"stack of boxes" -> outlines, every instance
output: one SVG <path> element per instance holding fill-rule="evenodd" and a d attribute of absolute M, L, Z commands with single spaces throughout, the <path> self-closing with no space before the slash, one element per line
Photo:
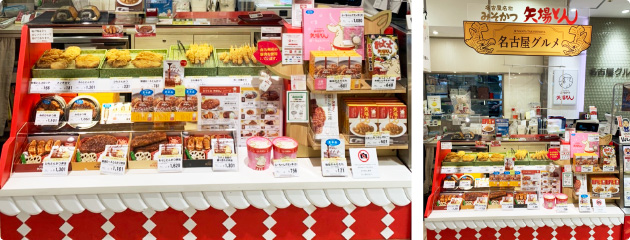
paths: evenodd
<path fill-rule="evenodd" d="M 372 98 L 364 97 L 360 98 L 354 97 L 352 98 L 343 98 L 343 107 L 344 111 L 342 123 L 343 123 L 342 130 L 349 138 L 349 143 L 364 143 L 366 132 L 376 132 L 389 131 L 391 137 L 390 144 L 406 144 L 408 138 L 406 138 L 407 128 L 407 106 L 399 100 L 395 98 Z"/>
<path fill-rule="evenodd" d="M 341 75 L 351 75 L 351 80 L 350 89 L 361 89 L 362 56 L 353 50 L 349 51 L 311 51 L 310 55 L 309 70 L 309 74 L 314 78 L 314 86 L 316 90 L 326 90 L 326 80 L 328 76 Z"/>

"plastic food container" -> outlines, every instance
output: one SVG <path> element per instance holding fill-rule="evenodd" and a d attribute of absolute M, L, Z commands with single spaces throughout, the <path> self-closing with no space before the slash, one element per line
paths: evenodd
<path fill-rule="evenodd" d="M 562 193 L 559 193 L 555 195 L 556 199 L 556 204 L 566 204 L 568 200 L 568 199 L 567 195 Z"/>
<path fill-rule="evenodd" d="M 88 129 L 94 126 L 99 122 L 100 118 L 100 105 L 98 101 L 94 97 L 88 96 L 77 96 L 71 100 L 67 106 L 65 114 L 68 125 L 76 129 Z M 85 110 L 90 112 L 91 121 L 89 123 L 75 124 L 70 124 L 70 116 L 72 110 Z"/>
<path fill-rule="evenodd" d="M 556 197 L 552 194 L 548 193 L 543 195 L 544 201 L 544 208 L 549 209 L 553 209 L 555 206 L 555 201 Z M 565 196 L 566 198 L 566 195 Z"/>
<path fill-rule="evenodd" d="M 273 140 L 273 159 L 293 159 L 297 157 L 298 143 L 293 139 L 289 137 L 280 137 Z"/>
<path fill-rule="evenodd" d="M 264 170 L 268 169 L 271 163 L 272 142 L 266 138 L 262 137 L 251 137 L 246 142 L 248 153 L 248 161 L 247 166 L 255 170 Z"/>

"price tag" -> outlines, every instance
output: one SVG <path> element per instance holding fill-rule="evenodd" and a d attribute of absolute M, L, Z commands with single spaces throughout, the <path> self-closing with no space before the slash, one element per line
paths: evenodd
<path fill-rule="evenodd" d="M 238 86 L 252 86 L 252 76 L 230 76 L 230 81 Z"/>
<path fill-rule="evenodd" d="M 367 132 L 365 136 L 365 145 L 366 147 L 385 146 L 389 146 L 390 144 L 390 136 L 389 132 Z"/>
<path fill-rule="evenodd" d="M 491 168 L 490 166 L 490 171 L 488 172 L 501 172 L 505 171 L 505 167 L 503 166 L 492 166 Z"/>
<path fill-rule="evenodd" d="M 446 189 L 454 189 L 456 184 L 456 181 L 444 181 L 443 188 Z"/>
<path fill-rule="evenodd" d="M 80 110 L 70 110 L 69 114 L 68 123 L 71 124 L 88 124 L 92 122 L 92 118 L 93 110 L 82 109 Z"/>
<path fill-rule="evenodd" d="M 606 204 L 605 200 L 601 199 L 592 199 L 593 205 L 593 211 L 596 213 L 605 213 L 606 211 Z"/>
<path fill-rule="evenodd" d="M 443 174 L 447 174 L 458 173 L 458 168 L 456 167 L 441 167 L 441 173 Z"/>
<path fill-rule="evenodd" d="M 441 149 L 443 150 L 448 149 L 448 150 L 452 149 L 452 142 L 441 142 Z"/>
<path fill-rule="evenodd" d="M 604 165 L 602 170 L 605 172 L 611 172 L 615 171 L 615 166 L 605 165 Z"/>
<path fill-rule="evenodd" d="M 273 160 L 274 172 L 274 176 L 277 177 L 297 177 L 299 176 L 298 171 L 298 164 L 297 159 L 288 159 L 284 158 L 286 159 L 279 159 Z"/>
<path fill-rule="evenodd" d="M 486 166 L 480 166 L 479 168 L 478 166 L 479 172 L 480 173 L 489 173 L 490 171 L 490 167 Z"/>
<path fill-rule="evenodd" d="M 591 210 L 590 196 L 587 194 L 581 194 L 579 195 L 579 199 L 578 206 L 579 212 L 590 212 Z"/>
<path fill-rule="evenodd" d="M 69 161 L 44 161 L 42 171 L 43 175 L 48 176 L 68 176 Z"/>
<path fill-rule="evenodd" d="M 451 211 L 458 212 L 460 210 L 460 206 L 462 201 L 462 198 L 452 198 L 451 201 L 448 202 L 447 207 L 447 211 Z"/>
<path fill-rule="evenodd" d="M 573 187 L 573 172 L 563 172 L 563 187 Z"/>
<path fill-rule="evenodd" d="M 501 202 L 502 211 L 503 210 L 510 211 L 514 209 L 514 205 L 513 202 Z"/>
<path fill-rule="evenodd" d="M 73 87 L 76 92 L 93 92 L 96 90 L 97 84 L 97 80 L 95 79 L 80 79 L 75 82 Z"/>
<path fill-rule="evenodd" d="M 184 82 L 184 86 L 188 88 L 196 88 L 200 86 L 204 85 L 204 80 L 208 78 L 206 77 L 185 77 Z"/>
<path fill-rule="evenodd" d="M 463 173 L 468 173 L 479 172 L 474 170 L 476 170 L 475 167 L 469 166 L 465 166 L 460 168 L 462 174 Z"/>
<path fill-rule="evenodd" d="M 487 209 L 487 204 L 479 203 L 475 202 L 474 205 L 474 210 L 477 211 L 486 211 Z"/>
<path fill-rule="evenodd" d="M 540 209 L 540 207 L 538 203 L 539 202 L 527 202 L 527 209 L 530 210 L 536 210 Z"/>
<path fill-rule="evenodd" d="M 157 89 L 164 88 L 164 82 L 162 78 L 156 78 L 140 77 L 139 81 L 140 85 L 139 88 L 146 89 Z"/>
<path fill-rule="evenodd" d="M 475 180 L 475 186 L 478 188 L 484 188 L 489 187 L 489 178 L 478 178 L 476 179 Z"/>
<path fill-rule="evenodd" d="M 593 172 L 593 166 L 591 165 L 582 165 L 581 168 L 581 172 Z"/>
<path fill-rule="evenodd" d="M 103 158 L 101 161 L 100 168 L 100 172 L 101 174 L 114 175 L 124 175 L 126 166 L 126 162 L 125 159 L 116 160 L 112 158 Z"/>
<path fill-rule="evenodd" d="M 21 19 L 21 23 L 24 24 L 28 23 L 30 20 L 31 14 L 26 14 L 22 15 Z"/>
<path fill-rule="evenodd" d="M 213 160 L 213 171 L 236 171 L 238 170 L 238 166 L 237 164 L 238 162 L 236 154 L 215 154 L 212 160 Z"/>
<path fill-rule="evenodd" d="M 611 192 L 600 192 L 599 194 L 599 198 L 605 199 L 608 198 L 612 198 L 612 196 Z"/>
<path fill-rule="evenodd" d="M 158 172 L 181 172 L 182 170 L 182 156 L 178 155 L 172 156 L 174 155 L 160 155 L 158 159 Z"/>
<path fill-rule="evenodd" d="M 327 81 L 326 88 L 327 91 L 349 91 L 350 89 L 351 77 L 350 75 L 333 75 L 327 77 Z"/>
<path fill-rule="evenodd" d="M 396 87 L 396 77 L 394 76 L 380 75 L 373 75 L 372 80 L 372 90 L 386 90 L 395 89 Z"/>
<path fill-rule="evenodd" d="M 47 93 L 54 92 L 52 88 L 52 87 L 54 80 L 50 79 L 33 79 L 31 80 L 30 89 L 30 93 Z"/>
<path fill-rule="evenodd" d="M 33 43 L 52 43 L 53 41 L 53 29 L 51 28 L 30 28 L 30 42 Z"/>
<path fill-rule="evenodd" d="M 343 176 L 343 177 L 347 176 L 349 171 L 347 165 L 346 159 L 344 158 L 322 158 L 322 175 L 325 177 L 339 176 Z"/>
<path fill-rule="evenodd" d="M 355 26 L 363 27 L 364 25 L 364 13 L 361 11 L 341 11 L 340 18 L 340 25 L 346 27 L 350 27 Z"/>
<path fill-rule="evenodd" d="M 52 85 L 51 90 L 58 93 L 68 93 L 75 92 L 75 88 L 74 84 L 75 81 L 68 79 L 59 79 L 57 80 L 52 82 Z"/>
<path fill-rule="evenodd" d="M 55 126 L 59 124 L 59 122 L 60 112 L 56 111 L 36 111 L 35 125 L 42 126 Z"/>
<path fill-rule="evenodd" d="M 565 203 L 561 204 L 557 204 L 555 208 L 556 208 L 556 212 L 559 213 L 564 213 L 568 212 L 568 205 Z"/>
<path fill-rule="evenodd" d="M 111 90 L 114 92 L 129 92 L 131 88 L 130 78 L 112 78 L 111 86 Z"/>
<path fill-rule="evenodd" d="M 291 75 L 291 90 L 306 90 L 306 75 Z"/>
<path fill-rule="evenodd" d="M 466 181 L 460 181 L 459 186 L 462 189 L 466 189 L 471 187 L 472 181 L 468 180 L 464 180 Z"/>

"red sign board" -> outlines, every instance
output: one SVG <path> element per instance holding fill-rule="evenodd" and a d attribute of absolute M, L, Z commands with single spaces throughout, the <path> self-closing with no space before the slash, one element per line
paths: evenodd
<path fill-rule="evenodd" d="M 258 49 L 254 54 L 255 58 L 260 62 L 265 65 L 273 65 L 279 63 L 281 60 L 281 52 L 279 48 L 275 43 L 267 41 L 262 41 L 258 42 Z"/>
<path fill-rule="evenodd" d="M 549 159 L 555 161 L 560 159 L 560 154 L 559 150 L 554 148 L 550 148 L 548 152 L 548 155 Z"/>

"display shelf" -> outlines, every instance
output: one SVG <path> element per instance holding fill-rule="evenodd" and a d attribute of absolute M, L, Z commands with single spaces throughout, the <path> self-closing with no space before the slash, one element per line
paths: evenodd
<path fill-rule="evenodd" d="M 338 91 L 316 90 L 314 84 L 314 80 L 312 76 L 308 76 L 307 81 L 307 86 L 312 94 L 329 94 L 333 93 L 340 94 L 372 94 L 395 93 L 407 93 L 407 89 L 398 81 L 397 81 L 395 89 L 387 90 L 372 90 L 370 85 L 367 82 L 365 78 L 361 79 L 361 88 L 357 89 L 342 91 Z"/>
<path fill-rule="evenodd" d="M 309 146 L 315 150 L 320 150 L 321 148 L 321 141 L 315 139 L 312 131 L 309 126 L 308 136 L 307 139 L 308 137 Z M 371 148 L 380 149 L 398 150 L 407 149 L 409 148 L 408 144 L 395 144 L 397 145 L 369 147 Z M 352 148 L 364 148 L 367 147 L 363 144 L 352 144 L 348 143 L 347 139 L 345 135 L 346 134 L 340 134 L 338 139 L 345 139 L 345 148 L 346 150 Z"/>
<path fill-rule="evenodd" d="M 346 177 L 322 177 L 320 159 L 299 158 L 299 177 L 289 178 L 274 178 L 273 167 L 265 171 L 256 171 L 246 167 L 245 160 L 247 153 L 245 148 L 239 148 L 239 172 L 213 172 L 211 168 L 186 168 L 180 173 L 159 173 L 154 169 L 137 169 L 127 170 L 126 174 L 121 176 L 102 175 L 97 171 L 71 171 L 67 177 L 50 177 L 44 176 L 40 173 L 14 173 L 7 183 L 0 191 L 0 196 L 67 195 L 65 194 L 97 194 L 120 193 L 205 191 L 277 190 L 290 189 L 296 189 L 381 188 L 411 188 L 411 171 L 395 157 L 380 157 L 379 162 L 380 177 L 369 179 L 356 179 L 350 176 Z"/>
<path fill-rule="evenodd" d="M 579 174 L 594 175 L 598 175 L 615 174 L 619 174 L 619 170 L 604 172 L 605 171 L 589 172 L 577 172 L 576 169 L 575 165 L 572 165 L 572 170 L 574 173 L 575 174 Z"/>

